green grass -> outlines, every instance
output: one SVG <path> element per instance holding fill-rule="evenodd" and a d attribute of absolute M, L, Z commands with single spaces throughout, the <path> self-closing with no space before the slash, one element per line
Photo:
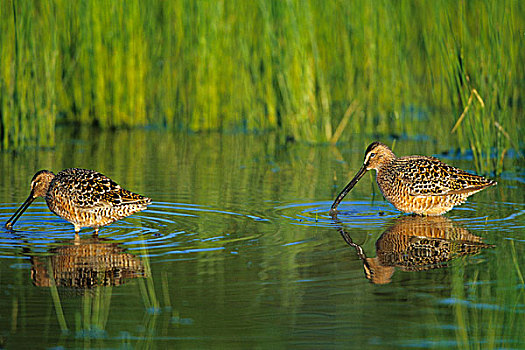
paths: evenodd
<path fill-rule="evenodd" d="M 510 147 L 524 147 L 517 142 L 524 130 L 519 120 L 524 98 L 520 90 L 524 78 L 525 4 L 519 1 L 377 1 L 328 2 L 291 0 L 287 1 L 200 1 L 186 0 L 155 2 L 73 1 L 57 0 L 49 1 L 7 0 L 0 4 L 0 140 L 3 148 L 20 148 L 33 145 L 53 146 L 55 123 L 93 124 L 106 128 L 147 126 L 194 131 L 251 131 L 280 130 L 282 135 L 309 142 L 349 141 L 355 133 L 426 135 L 449 142 L 449 146 L 473 150 L 478 170 L 484 172 L 501 171 L 501 159 Z M 478 92 L 484 107 L 475 99 L 468 103 L 473 90 Z M 465 116 L 453 134 L 451 130 L 468 105 Z"/>

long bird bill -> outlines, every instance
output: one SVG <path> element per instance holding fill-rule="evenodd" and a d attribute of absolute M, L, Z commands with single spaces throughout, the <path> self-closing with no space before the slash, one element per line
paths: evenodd
<path fill-rule="evenodd" d="M 330 212 L 333 212 L 332 213 L 336 211 L 337 207 L 347 194 L 356 184 L 363 176 L 367 171 L 366 166 L 367 165 L 363 165 L 363 166 L 354 177 L 346 186 L 337 197 L 333 203 Z"/>
<path fill-rule="evenodd" d="M 36 198 L 37 197 L 34 197 L 32 192 L 26 200 L 13 215 L 6 223 L 5 226 L 6 229 L 12 229 L 12 228 L 15 223 L 24 212 L 32 203 Z"/>

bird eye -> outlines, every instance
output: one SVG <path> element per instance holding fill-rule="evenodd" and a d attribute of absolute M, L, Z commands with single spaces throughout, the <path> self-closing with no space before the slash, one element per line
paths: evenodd
<path fill-rule="evenodd" d="M 375 153 L 371 153 L 370 156 L 371 159 L 373 157 L 377 154 Z"/>

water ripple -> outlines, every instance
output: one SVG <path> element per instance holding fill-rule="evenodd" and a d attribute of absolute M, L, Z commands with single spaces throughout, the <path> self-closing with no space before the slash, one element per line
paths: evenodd
<path fill-rule="evenodd" d="M 445 215 L 458 224 L 472 230 L 487 230 L 512 233 L 522 230 L 525 226 L 523 219 L 525 212 L 525 204 L 504 202 L 486 203 L 468 202 L 456 208 Z M 368 201 L 346 201 L 339 206 L 337 219 L 348 228 L 376 228 L 387 224 L 396 218 L 406 215 L 398 211 L 391 205 L 385 201 L 374 202 Z M 331 202 L 307 202 L 276 205 L 273 209 L 273 215 L 285 220 L 292 225 L 323 227 L 333 227 L 337 225 L 329 213 Z M 520 240 L 519 236 L 512 239 Z"/>
<path fill-rule="evenodd" d="M 212 252 L 224 250 L 233 242 L 248 241 L 259 238 L 260 233 L 238 234 L 238 228 L 255 224 L 270 223 L 269 219 L 253 213 L 243 213 L 206 206 L 190 204 L 163 202 L 154 202 L 146 210 L 108 225 L 100 230 L 99 237 L 121 245 L 126 249 L 142 256 L 188 255 L 205 252 Z M 33 254 L 45 253 L 54 247 L 66 244 L 73 244 L 74 233 L 73 225 L 52 214 L 44 203 L 36 203 L 28 209 L 16 224 L 14 230 L 6 230 L 3 225 L 18 207 L 18 203 L 5 203 L 0 206 L 0 255 L 13 258 L 19 256 L 21 251 L 29 251 Z M 90 239 L 93 229 L 86 228 L 80 231 L 81 242 Z"/>
<path fill-rule="evenodd" d="M 285 246 L 314 244 L 318 238 L 309 231 L 298 233 L 291 239 L 284 239 L 281 234 L 287 225 L 305 227 L 322 227 L 331 228 L 337 225 L 329 214 L 331 201 L 289 203 L 275 202 L 266 202 L 267 208 L 259 208 L 257 213 L 245 211 L 227 210 L 218 207 L 181 203 L 155 202 L 146 210 L 116 222 L 101 229 L 99 236 L 121 245 L 126 249 L 142 256 L 167 256 L 171 259 L 197 258 L 197 254 L 225 251 L 232 253 L 238 252 L 239 244 L 252 244 L 265 235 L 265 242 Z M 18 207 L 18 203 L 0 203 L 0 256 L 15 257 L 28 250 L 34 253 L 41 254 L 58 245 L 71 244 L 74 235 L 73 226 L 50 212 L 44 203 L 40 202 L 30 207 L 17 223 L 14 231 L 4 230 L 3 225 Z M 525 213 L 525 205 L 505 202 L 490 203 L 490 215 L 483 215 L 484 203 L 466 203 L 446 215 L 458 224 L 475 231 L 486 231 L 511 233 L 524 228 L 523 217 Z M 384 226 L 402 214 L 385 201 L 345 201 L 338 209 L 338 220 L 348 228 L 360 228 L 376 230 Z M 81 232 L 81 239 L 88 239 L 94 230 L 85 228 Z M 519 242 L 524 237 L 509 237 Z"/>
<path fill-rule="evenodd" d="M 338 207 L 338 218 L 346 223 L 360 227 L 364 225 L 375 225 L 387 222 L 390 219 L 399 215 L 399 212 L 385 202 L 374 203 L 372 204 L 368 201 L 355 201 L 351 202 L 346 202 Z M 274 209 L 276 215 L 287 220 L 293 225 L 334 227 L 334 222 L 329 213 L 332 202 L 322 202 L 296 203 L 276 206 Z"/>

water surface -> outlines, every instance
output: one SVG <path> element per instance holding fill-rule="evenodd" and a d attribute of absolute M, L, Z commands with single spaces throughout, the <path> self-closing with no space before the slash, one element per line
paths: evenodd
<path fill-rule="evenodd" d="M 333 199 L 360 167 L 368 138 L 335 147 L 282 143 L 272 135 L 182 135 L 147 130 L 106 133 L 74 132 L 63 128 L 57 149 L 0 154 L 0 222 L 4 223 L 28 195 L 30 179 L 37 170 L 45 168 L 56 171 L 69 167 L 93 168 L 109 176 L 128 189 L 154 198 L 149 209 L 101 229 L 97 240 L 89 229 L 82 230 L 80 242 L 74 240 L 73 226 L 52 214 L 41 199 L 35 202 L 15 225 L 15 231 L 0 230 L 0 347 L 103 347 L 164 348 L 178 346 L 193 348 L 396 348 L 472 347 L 477 348 L 522 348 L 525 340 L 525 300 L 524 296 L 525 216 L 523 168 L 509 160 L 508 170 L 498 181 L 498 186 L 475 194 L 469 201 L 436 221 L 402 215 L 383 199 L 371 175 L 366 175 L 342 203 L 336 220 L 327 213 Z M 447 146 L 431 141 L 397 141 L 396 153 L 438 155 Z M 446 159 L 447 163 L 472 170 L 472 159 Z"/>

